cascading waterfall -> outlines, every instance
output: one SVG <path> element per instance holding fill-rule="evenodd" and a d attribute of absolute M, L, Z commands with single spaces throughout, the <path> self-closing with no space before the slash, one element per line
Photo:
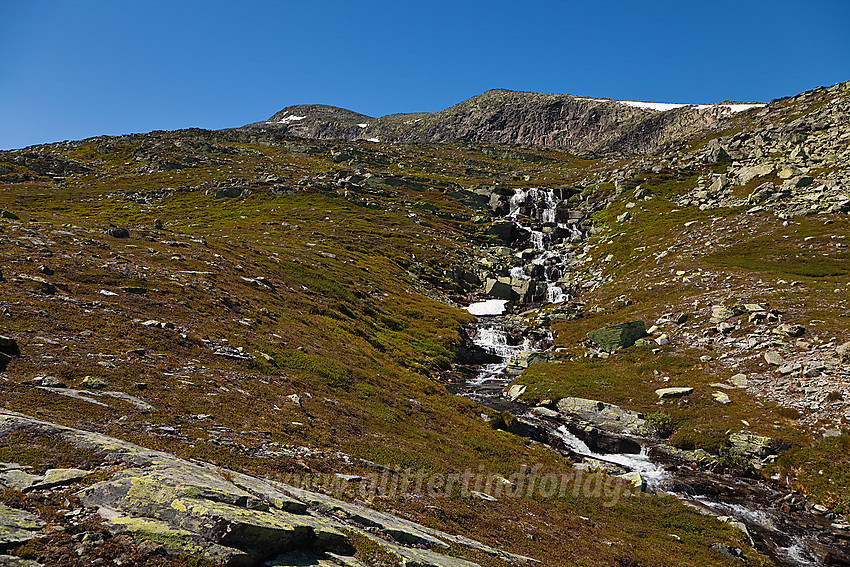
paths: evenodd
<path fill-rule="evenodd" d="M 650 459 L 646 445 L 639 454 L 597 454 L 566 428 L 549 423 L 547 429 L 550 435 L 574 453 L 587 459 L 610 463 L 638 473 L 651 491 L 665 492 L 700 505 L 718 515 L 728 515 L 742 521 L 767 542 L 767 550 L 779 566 L 819 565 L 806 550 L 805 541 L 813 539 L 799 526 L 768 504 L 775 495 L 768 488 L 760 487 L 761 504 L 750 501 L 749 497 L 726 496 L 722 494 L 711 496 L 694 496 L 687 482 Z M 558 246 L 559 239 L 569 240 L 581 238 L 581 233 L 575 225 L 557 221 L 558 198 L 553 190 L 539 189 L 517 189 L 509 200 L 507 217 L 529 236 L 529 246 L 539 251 L 530 262 L 510 269 L 510 278 L 528 280 L 533 278 L 539 281 L 541 274 L 547 286 L 546 303 L 558 303 L 570 298 L 556 282 L 566 272 L 567 252 Z M 520 344 L 512 343 L 501 316 L 488 312 L 474 328 L 473 343 L 488 353 L 499 357 L 499 362 L 481 366 L 475 378 L 468 380 L 461 394 L 489 406 L 509 410 L 531 422 L 545 424 L 524 407 L 504 399 L 501 394 L 512 380 L 505 372 L 508 363 L 517 353 L 537 349 L 539 345 L 527 337 Z M 544 233 L 543 225 L 558 229 L 548 239 Z M 714 474 L 715 481 L 732 485 L 734 481 Z"/>
<path fill-rule="evenodd" d="M 510 269 L 510 277 L 514 279 L 530 279 L 530 276 L 526 275 L 523 267 L 519 266 L 518 267 L 514 267 Z"/>

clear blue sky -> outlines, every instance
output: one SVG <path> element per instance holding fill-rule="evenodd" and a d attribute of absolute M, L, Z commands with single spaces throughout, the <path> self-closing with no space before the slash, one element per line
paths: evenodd
<path fill-rule="evenodd" d="M 357 1 L 89 0 L 0 0 L 0 149 L 100 135 L 189 127 L 222 128 L 258 121 L 291 104 L 318 103 L 337 105 L 373 116 L 399 112 L 439 110 L 493 87 L 664 102 L 698 103 L 725 100 L 767 100 L 850 79 L 850 0 L 674 1 L 662 0 L 512 1 Z"/>

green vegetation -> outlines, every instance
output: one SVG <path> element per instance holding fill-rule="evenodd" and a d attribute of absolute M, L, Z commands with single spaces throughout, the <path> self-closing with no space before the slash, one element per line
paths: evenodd
<path fill-rule="evenodd" d="M 475 319 L 459 308 L 473 288 L 456 275 L 470 265 L 489 221 L 488 193 L 522 187 L 569 188 L 568 209 L 595 210 L 593 237 L 571 246 L 579 260 L 570 276 L 586 306 L 581 320 L 552 323 L 559 361 L 532 365 L 519 379 L 529 403 L 569 396 L 598 399 L 640 412 L 679 448 L 711 450 L 727 468 L 751 466 L 729 447 L 729 434 L 747 430 L 791 445 L 764 474 L 776 473 L 840 513 L 848 511 L 847 435 L 820 437 L 824 424 L 805 422 L 807 414 L 728 385 L 733 373 L 765 373 L 761 350 L 727 366 L 711 345 L 727 338 L 742 342 L 761 328 L 741 314 L 725 335 L 708 321 L 712 305 L 762 302 L 784 320 L 807 325 L 800 352 L 832 342 L 849 331 L 843 294 L 850 271 L 839 227 L 820 216 L 795 217 L 783 225 L 766 213 L 744 214 L 743 207 L 706 209 L 676 204 L 704 176 L 726 172 L 730 166 L 698 164 L 678 171 L 618 157 L 583 159 L 558 150 L 478 144 L 404 146 L 282 139 L 268 133 L 186 131 L 55 144 L 52 156 L 16 163 L 0 157 L 12 172 L 0 179 L 0 208 L 14 210 L 22 220 L 0 222 L 0 234 L 13 245 L 2 248 L 4 334 L 15 337 L 25 356 L 12 362 L 0 383 L 0 406 L 51 421 L 90 429 L 221 467 L 272 478 L 292 472 L 370 473 L 378 465 L 446 473 L 481 469 L 510 478 L 523 463 L 553 474 L 572 471 L 572 463 L 541 446 L 492 427 L 496 413 L 448 392 L 444 381 L 463 343 L 462 327 Z M 641 565 L 738 565 L 710 547 L 717 542 L 744 549 L 750 565 L 765 564 L 740 533 L 667 497 L 624 496 L 611 506 L 579 492 L 555 498 L 532 496 L 488 502 L 455 494 L 408 498 L 375 495 L 373 507 L 539 559 L 549 565 Z M 645 320 L 648 326 L 671 313 L 688 313 L 687 323 L 666 325 L 672 342 L 631 347 L 603 359 L 585 357 L 587 331 L 624 321 Z M 54 439 L 14 433 L 0 440 L 0 460 L 34 466 L 91 466 L 98 457 Z M 155 406 L 154 412 L 101 392 L 85 400 L 34 387 L 30 381 L 46 374 L 77 388 L 89 376 Z M 359 560 L 399 563 L 370 539 L 353 537 Z M 505 564 L 481 551 L 456 545 L 450 552 L 489 567 Z M 17 553 L 38 558 L 65 535 L 24 545 Z M 660 401 L 654 390 L 675 385 L 695 388 L 688 397 Z M 771 173 L 735 188 L 740 199 L 776 176 Z M 744 117 L 731 128 L 696 141 L 694 148 L 744 129 Z M 62 159 L 65 179 L 53 180 L 49 161 Z M 104 233 L 111 225 L 129 228 L 129 240 Z M 611 170 L 629 171 L 625 185 L 612 182 Z M 633 200 L 638 184 L 650 192 L 650 200 Z M 32 277 L 43 277 L 58 289 L 50 294 Z M 732 401 L 724 405 L 713 396 L 722 390 Z M 214 199 L 223 188 L 239 196 Z M 844 401 L 836 390 L 824 402 Z"/>

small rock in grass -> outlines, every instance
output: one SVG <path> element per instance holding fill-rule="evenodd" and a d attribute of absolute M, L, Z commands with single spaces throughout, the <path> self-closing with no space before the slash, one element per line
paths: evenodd
<path fill-rule="evenodd" d="M 778 352 L 770 350 L 764 354 L 764 358 L 767 363 L 771 365 L 777 366 L 781 366 L 783 363 L 783 358 Z"/>
<path fill-rule="evenodd" d="M 670 388 L 663 388 L 655 390 L 655 392 L 659 398 L 664 399 L 681 397 L 689 395 L 693 392 L 694 389 L 690 387 L 672 387 Z"/>
<path fill-rule="evenodd" d="M 850 364 L 850 342 L 846 342 L 839 346 L 836 351 L 842 363 L 846 364 Z"/>
<path fill-rule="evenodd" d="M 91 376 L 85 376 L 81 382 L 81 386 L 94 389 L 102 389 L 109 385 L 108 381 L 103 379 Z"/>
<path fill-rule="evenodd" d="M 722 404 L 730 404 L 731 400 L 727 394 L 722 392 L 715 392 L 711 395 L 715 400 Z"/>
<path fill-rule="evenodd" d="M 108 229 L 107 228 L 106 234 L 111 237 L 116 238 L 129 238 L 130 234 L 128 229 L 121 227 L 117 227 Z"/>
<path fill-rule="evenodd" d="M 92 472 L 84 470 L 73 468 L 67 469 L 50 469 L 46 471 L 44 480 L 29 487 L 29 490 L 44 490 L 73 483 L 88 476 Z"/>
<path fill-rule="evenodd" d="M 740 388 L 746 388 L 749 382 L 747 377 L 744 373 L 740 373 L 733 376 L 728 380 L 733 385 Z"/>
<path fill-rule="evenodd" d="M 805 332 L 805 328 L 801 325 L 795 324 L 784 324 L 779 327 L 779 331 L 783 332 L 790 337 L 798 337 L 802 336 Z"/>

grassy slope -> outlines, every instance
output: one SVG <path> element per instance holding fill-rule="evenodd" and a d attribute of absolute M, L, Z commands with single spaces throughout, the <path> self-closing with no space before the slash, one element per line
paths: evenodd
<path fill-rule="evenodd" d="M 6 246 L 2 249 L 4 333 L 17 339 L 26 357 L 13 361 L 0 383 L 2 406 L 62 423 L 95 429 L 145 445 L 261 475 L 309 471 L 369 472 L 359 460 L 349 465 L 335 457 L 337 450 L 377 463 L 443 472 L 480 468 L 510 476 L 523 464 L 541 463 L 544 471 L 567 471 L 570 464 L 546 450 L 490 428 L 480 417 L 483 408 L 447 393 L 435 374 L 449 362 L 468 314 L 432 298 L 433 290 L 414 275 L 435 277 L 467 255 L 472 212 L 444 192 L 392 188 L 357 196 L 379 206 L 368 208 L 347 201 L 322 175 L 355 169 L 421 175 L 456 192 L 491 180 L 496 171 L 504 184 L 564 185 L 612 162 L 574 160 L 556 152 L 525 152 L 551 157 L 551 164 L 495 157 L 470 147 L 383 148 L 366 144 L 343 147 L 357 158 L 340 166 L 330 159 L 335 147 L 290 142 L 288 147 L 211 140 L 204 150 L 186 151 L 179 134 L 165 133 L 102 153 L 96 141 L 60 145 L 50 148 L 91 167 L 91 172 L 67 177 L 63 184 L 39 181 L 3 185 L 0 206 L 16 211 L 23 219 L 0 224 Z M 477 500 L 422 498 L 378 499 L 375 505 L 542 560 L 546 565 L 661 565 L 674 556 L 681 565 L 734 564 L 709 547 L 715 541 L 746 548 L 742 535 L 667 498 L 623 498 L 615 508 L 604 508 L 599 498 Z M 128 392 L 153 404 L 158 411 L 144 414 L 125 402 L 102 398 L 105 407 L 39 390 L 23 382 L 48 373 L 75 387 L 88 375 L 107 379 L 110 389 Z M 158 153 L 185 162 L 187 156 L 213 156 L 218 161 L 165 172 L 145 173 L 148 161 L 136 151 L 154 144 Z M 235 177 L 255 189 L 245 200 L 213 199 L 202 188 Z M 44 448 L 35 441 L 31 453 L 7 438 L 0 459 L 46 466 Z M 285 186 L 301 189 L 288 196 L 272 196 L 259 182 L 268 172 L 283 177 Z M 178 188 L 178 193 L 147 205 L 125 200 L 125 193 L 155 195 L 162 187 Z M 256 358 L 247 362 L 215 356 L 210 346 L 239 347 Z M 414 206 L 424 201 L 447 213 L 465 212 L 464 218 L 446 220 Z M 61 289 L 51 296 L 19 274 L 46 278 Z M 130 228 L 131 239 L 114 239 L 103 234 L 111 224 Z M 175 330 L 141 325 L 150 318 L 175 324 Z M 264 276 L 275 289 L 243 280 Z M 124 287 L 147 287 L 145 295 L 128 294 Z M 502 561 L 478 556 L 482 565 L 500 565 Z M 162 232 L 152 229 L 155 218 L 166 224 Z M 43 275 L 42 264 L 55 273 Z"/>

